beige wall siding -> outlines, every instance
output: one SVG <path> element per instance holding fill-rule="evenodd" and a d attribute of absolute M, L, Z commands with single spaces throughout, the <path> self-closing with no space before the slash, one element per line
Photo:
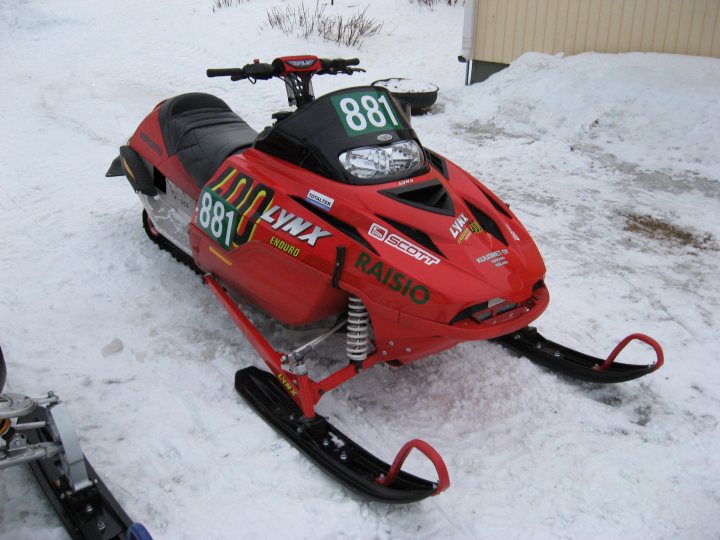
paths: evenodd
<path fill-rule="evenodd" d="M 509 63 L 526 51 L 573 54 L 586 51 L 609 52 L 627 52 L 631 51 L 662 52 L 720 57 L 720 0 L 477 0 L 477 10 L 474 52 L 474 59 L 488 62 Z"/>

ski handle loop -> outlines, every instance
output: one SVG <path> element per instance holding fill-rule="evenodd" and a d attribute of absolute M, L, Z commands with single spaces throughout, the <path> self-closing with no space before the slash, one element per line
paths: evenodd
<path fill-rule="evenodd" d="M 622 350 L 633 340 L 639 340 L 651 346 L 654 350 L 656 354 L 656 361 L 651 367 L 650 372 L 657 370 L 664 364 L 664 354 L 662 349 L 658 342 L 652 338 L 644 334 L 636 333 L 628 336 L 621 341 L 613 350 L 603 363 L 592 367 L 596 371 L 604 371 L 611 365 Z"/>
<path fill-rule="evenodd" d="M 376 482 L 384 486 L 391 485 L 399 473 L 404 462 L 412 450 L 416 449 L 425 455 L 432 463 L 435 467 L 439 480 L 435 491 L 433 495 L 437 495 L 448 488 L 450 485 L 449 473 L 443 459 L 437 451 L 428 443 L 419 439 L 413 439 L 404 444 L 396 456 L 387 474 L 376 478 Z"/>

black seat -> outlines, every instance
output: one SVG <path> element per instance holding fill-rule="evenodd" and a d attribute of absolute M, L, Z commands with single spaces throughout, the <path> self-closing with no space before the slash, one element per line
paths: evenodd
<path fill-rule="evenodd" d="M 177 155 L 182 165 L 199 186 L 203 186 L 212 176 L 228 156 L 241 151 L 252 145 L 258 134 L 222 100 L 209 94 L 201 93 L 188 93 L 168 99 L 161 107 L 159 113 L 159 121 L 169 156 Z"/>

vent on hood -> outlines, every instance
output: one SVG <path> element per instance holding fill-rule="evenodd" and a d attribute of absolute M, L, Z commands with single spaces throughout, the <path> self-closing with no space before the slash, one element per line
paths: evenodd
<path fill-rule="evenodd" d="M 430 237 L 425 232 L 405 224 L 400 223 L 396 221 L 386 217 L 378 215 L 379 218 L 385 221 L 409 238 L 413 240 L 422 246 L 442 257 L 445 258 L 444 254 L 441 251 L 434 243 Z"/>
<path fill-rule="evenodd" d="M 512 219 L 512 216 L 508 210 L 509 206 L 504 203 L 499 201 L 484 190 L 482 188 L 481 191 L 497 211 L 498 211 L 507 217 L 507 218 Z"/>
<path fill-rule="evenodd" d="M 455 213 L 453 204 L 448 192 L 439 180 L 431 180 L 417 184 L 411 184 L 393 189 L 383 190 L 378 192 L 402 203 L 421 209 L 445 215 L 453 216 Z"/>
<path fill-rule="evenodd" d="M 465 201 L 468 207 L 476 220 L 484 230 L 503 243 L 503 244 L 508 245 L 508 243 L 504 237 L 500 229 L 492 219 L 475 206 L 467 201 Z"/>
<path fill-rule="evenodd" d="M 442 157 L 426 148 L 425 151 L 427 160 L 429 164 L 436 169 L 442 174 L 444 178 L 449 179 L 449 175 L 447 169 L 445 161 Z"/>
<path fill-rule="evenodd" d="M 291 198 L 296 202 L 308 210 L 352 239 L 360 244 L 368 250 L 377 255 L 378 253 L 369 243 L 357 230 L 356 228 L 321 209 L 309 203 L 300 197 L 292 196 Z"/>

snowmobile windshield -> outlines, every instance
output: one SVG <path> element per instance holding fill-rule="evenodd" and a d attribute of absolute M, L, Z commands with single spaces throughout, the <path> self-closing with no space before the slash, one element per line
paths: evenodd
<path fill-rule="evenodd" d="M 312 172 L 340 182 L 352 184 L 377 184 L 419 175 L 427 171 L 424 153 L 404 111 L 387 90 L 379 87 L 356 87 L 327 94 L 300 109 L 260 135 L 255 143 L 255 148 L 294 163 Z"/>

